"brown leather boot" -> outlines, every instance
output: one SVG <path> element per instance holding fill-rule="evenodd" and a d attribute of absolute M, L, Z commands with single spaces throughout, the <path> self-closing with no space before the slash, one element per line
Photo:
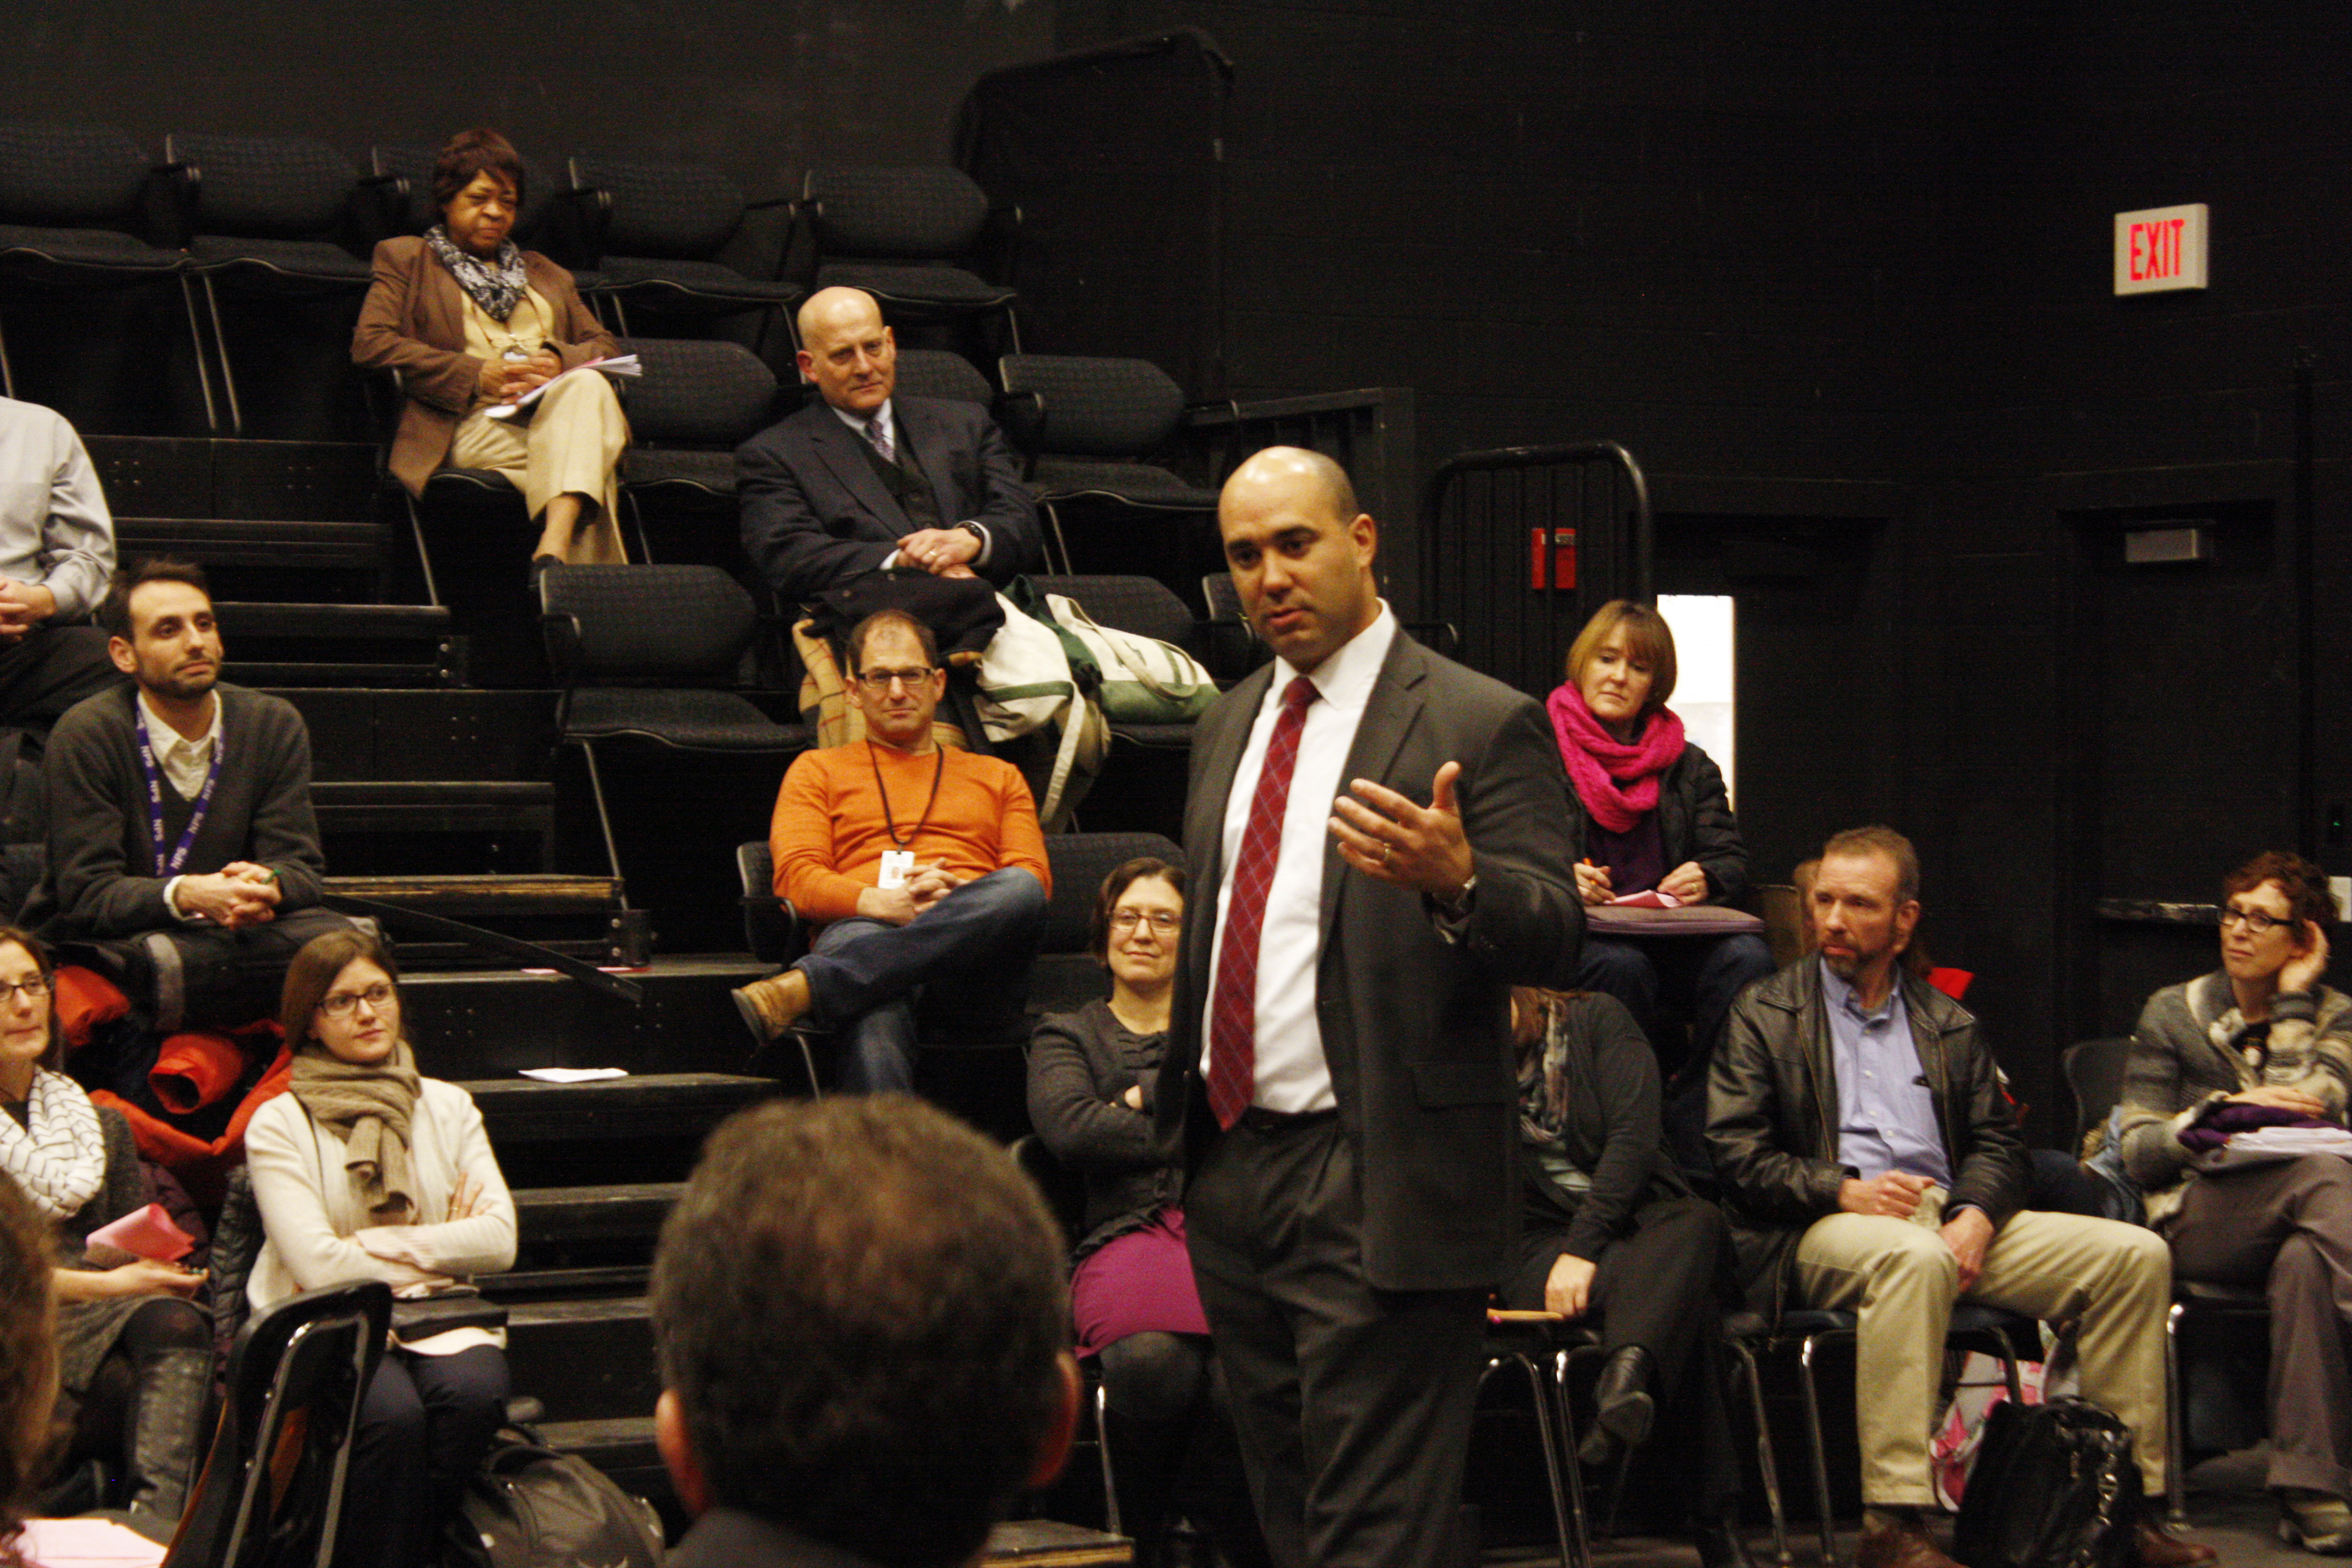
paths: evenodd
<path fill-rule="evenodd" d="M 2218 1553 L 2213 1548 L 2181 1539 L 2170 1533 L 2157 1503 L 2145 1504 L 2134 1530 L 2135 1560 L 2145 1568 L 2189 1568 L 2193 1565 L 2218 1562 Z"/>
<path fill-rule="evenodd" d="M 747 1028 L 758 1043 L 763 1046 L 776 1039 L 810 1009 L 811 1002 L 809 984 L 803 971 L 789 968 L 780 973 L 732 991 L 731 995 Z"/>
<path fill-rule="evenodd" d="M 1856 1568 L 1962 1568 L 1937 1547 L 1918 1510 L 1900 1510 L 1888 1514 L 1885 1524 L 1865 1530 L 1857 1546 Z"/>

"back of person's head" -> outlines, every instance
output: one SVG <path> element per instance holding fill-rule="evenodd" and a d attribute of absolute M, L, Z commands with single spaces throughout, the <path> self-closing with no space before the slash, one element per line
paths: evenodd
<path fill-rule="evenodd" d="M 2299 939 L 2300 921 L 2313 921 L 2325 931 L 2336 922 L 2336 906 L 2324 868 L 2294 853 L 2273 850 L 2261 853 L 2231 872 L 2224 879 L 2224 902 L 2228 897 L 2252 891 L 2268 881 L 2277 881 L 2290 906 Z"/>
<path fill-rule="evenodd" d="M 437 152 L 433 169 L 431 199 L 436 209 L 445 207 L 480 174 L 490 173 L 511 185 L 516 205 L 520 206 L 525 199 L 527 176 L 523 161 L 512 144 L 500 132 L 486 128 L 477 128 L 458 132 Z"/>
<path fill-rule="evenodd" d="M 15 1562 L 15 1535 L 33 1506 L 36 1482 L 45 1472 L 50 1447 L 51 1415 L 57 1391 L 56 1327 L 51 1282 L 53 1263 L 46 1226 L 27 1197 L 11 1178 L 0 1173 L 0 1562 Z"/>
<path fill-rule="evenodd" d="M 1607 602 L 1597 610 L 1573 641 L 1567 658 L 1565 674 L 1568 683 L 1580 688 L 1588 664 L 1612 633 L 1622 632 L 1624 650 L 1632 659 L 1650 668 L 1652 683 L 1643 710 L 1643 718 L 1664 708 L 1674 692 L 1679 673 L 1674 637 L 1667 621 L 1654 608 L 1633 600 L 1618 599 Z"/>
<path fill-rule="evenodd" d="M 733 1117 L 715 1132 L 662 1233 L 649 1294 L 665 1389 L 660 1422 L 665 1454 L 692 1508 L 737 1508 L 890 1568 L 940 1568 L 971 1560 L 1022 1489 L 1057 1468 L 1075 1414 L 1075 1368 L 1067 1354 L 1067 1300 L 1061 1233 L 1006 1151 L 922 1101 L 894 1094 L 770 1103 Z"/>
<path fill-rule="evenodd" d="M 131 601 L 134 590 L 152 582 L 173 582 L 189 585 L 209 596 L 209 582 L 202 567 L 194 563 L 169 558 L 144 558 L 115 572 L 95 615 L 99 625 L 112 637 L 131 639 Z"/>

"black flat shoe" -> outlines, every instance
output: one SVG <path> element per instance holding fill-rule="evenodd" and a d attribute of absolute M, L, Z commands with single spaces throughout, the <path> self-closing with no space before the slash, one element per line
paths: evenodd
<path fill-rule="evenodd" d="M 1594 1394 L 1596 1411 L 1594 1426 L 1579 1448 L 1579 1458 L 1586 1464 L 1599 1466 L 1614 1458 L 1620 1447 L 1638 1447 L 1651 1433 L 1656 1407 L 1649 1389 L 1654 1362 L 1645 1348 L 1629 1344 L 1610 1354 L 1597 1380 Z"/>

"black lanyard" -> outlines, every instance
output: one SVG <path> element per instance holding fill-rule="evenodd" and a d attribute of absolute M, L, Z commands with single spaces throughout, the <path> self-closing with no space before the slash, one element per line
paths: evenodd
<path fill-rule="evenodd" d="M 904 849 L 919 837 L 936 803 L 944 767 L 945 746 L 936 746 L 937 760 L 931 789 L 921 817 L 903 840 L 898 837 L 875 749 L 875 742 L 868 739 L 869 758 L 886 818 L 886 827 L 893 846 Z"/>

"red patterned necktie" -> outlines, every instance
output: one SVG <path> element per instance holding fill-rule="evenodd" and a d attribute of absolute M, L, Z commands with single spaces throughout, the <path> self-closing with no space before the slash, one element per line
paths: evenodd
<path fill-rule="evenodd" d="M 1302 675 L 1290 682 L 1268 744 L 1234 865 L 1216 977 L 1211 1030 L 1210 1105 L 1221 1129 L 1230 1129 L 1254 1098 L 1255 998 L 1259 945 L 1269 887 L 1278 861 L 1287 798 L 1307 706 L 1318 696 L 1314 685 Z"/>

